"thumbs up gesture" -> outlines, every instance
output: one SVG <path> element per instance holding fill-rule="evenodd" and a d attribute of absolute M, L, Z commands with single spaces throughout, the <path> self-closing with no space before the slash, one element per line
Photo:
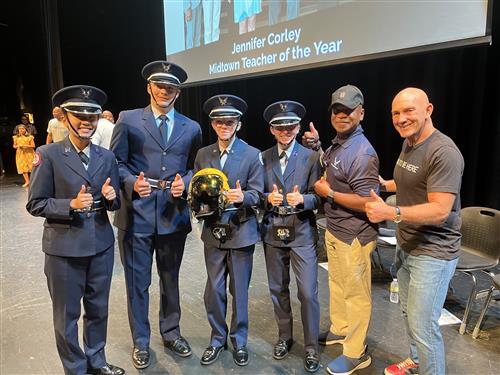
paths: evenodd
<path fill-rule="evenodd" d="M 321 145 L 320 141 L 319 140 L 319 134 L 314 125 L 312 121 L 309 124 L 309 131 L 305 131 L 304 134 L 302 138 L 302 143 L 304 147 L 315 149 Z"/>
<path fill-rule="evenodd" d="M 315 182 L 314 187 L 315 191 L 319 196 L 323 198 L 327 198 L 330 191 L 332 190 L 328 182 L 323 175 L 319 180 Z"/>
<path fill-rule="evenodd" d="M 76 197 L 70 201 L 70 207 L 73 209 L 83 209 L 91 207 L 91 206 L 93 202 L 93 198 L 91 194 L 87 192 L 86 186 L 82 185 Z"/>
<path fill-rule="evenodd" d="M 276 184 L 273 184 L 273 191 L 268 195 L 267 199 L 269 203 L 270 204 L 274 206 L 278 206 L 282 204 L 284 198 L 282 194 L 279 193 L 278 189 Z"/>
<path fill-rule="evenodd" d="M 375 193 L 371 188 L 369 201 L 365 203 L 365 211 L 368 217 L 371 222 L 376 223 L 386 220 L 391 219 L 395 216 L 395 209 L 384 202 L 382 198 Z"/>
<path fill-rule="evenodd" d="M 228 198 L 229 202 L 234 203 L 242 203 L 244 198 L 244 195 L 241 188 L 240 182 L 238 179 L 236 182 L 236 188 L 234 189 L 229 189 L 228 192 Z"/>
<path fill-rule="evenodd" d="M 137 179 L 134 184 L 134 191 L 138 193 L 138 194 L 141 198 L 148 197 L 151 193 L 151 187 L 148 181 L 145 179 L 144 172 L 140 172 L 140 173 Z"/>
<path fill-rule="evenodd" d="M 304 199 L 302 194 L 300 193 L 298 185 L 295 185 L 292 192 L 287 194 L 286 198 L 288 202 L 288 204 L 295 207 L 296 206 L 304 203 Z"/>
<path fill-rule="evenodd" d="M 171 185 L 171 192 L 172 196 L 176 198 L 181 197 L 185 189 L 185 185 L 183 180 L 179 173 L 177 173 Z"/>
<path fill-rule="evenodd" d="M 115 199 L 116 198 L 116 194 L 115 190 L 111 184 L 111 179 L 112 178 L 108 177 L 102 187 L 101 191 L 102 195 L 106 200 L 111 201 Z"/>

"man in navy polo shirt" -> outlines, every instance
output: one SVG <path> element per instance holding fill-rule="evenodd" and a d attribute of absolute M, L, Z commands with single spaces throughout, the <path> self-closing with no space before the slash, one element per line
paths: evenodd
<path fill-rule="evenodd" d="M 360 124 L 364 117 L 364 96 L 356 86 L 346 85 L 333 92 L 330 108 L 331 114 L 331 123 L 338 134 L 321 159 L 326 174 L 315 185 L 315 192 L 326 200 L 324 207 L 327 220 L 327 228 L 325 239 L 327 249 L 330 296 L 330 329 L 319 337 L 319 344 L 327 345 L 343 343 L 343 354 L 328 364 L 327 372 L 331 374 L 350 374 L 371 364 L 371 358 L 366 351 L 366 338 L 371 315 L 371 253 L 376 245 L 377 227 L 369 221 L 364 211 L 365 203 L 370 200 L 370 190 L 378 191 L 379 182 L 378 178 L 379 162 L 376 152 L 364 134 Z M 317 132 L 306 132 L 305 136 L 313 135 L 313 148 L 320 150 Z M 311 146 L 309 142 L 304 143 Z"/>

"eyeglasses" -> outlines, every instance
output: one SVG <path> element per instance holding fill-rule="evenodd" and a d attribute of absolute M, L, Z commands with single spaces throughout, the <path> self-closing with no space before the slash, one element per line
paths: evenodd
<path fill-rule="evenodd" d="M 291 125 L 288 125 L 272 126 L 273 129 L 277 131 L 281 131 L 283 132 L 288 131 L 292 131 L 296 129 L 298 125 L 299 124 L 295 124 Z"/>
<path fill-rule="evenodd" d="M 232 120 L 234 119 L 228 120 L 222 120 L 218 119 L 216 120 L 212 120 L 212 124 L 218 127 L 226 126 L 227 127 L 233 127 L 237 125 L 238 124 L 238 120 Z"/>

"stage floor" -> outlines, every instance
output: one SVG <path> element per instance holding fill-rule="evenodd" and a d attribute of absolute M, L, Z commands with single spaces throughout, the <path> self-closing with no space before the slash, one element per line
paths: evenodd
<path fill-rule="evenodd" d="M 204 349 L 209 343 L 210 332 L 203 303 L 203 295 L 206 279 L 199 225 L 194 225 L 193 232 L 189 235 L 182 266 L 180 284 L 182 315 L 181 326 L 182 334 L 192 346 L 193 355 L 186 359 L 175 358 L 163 347 L 157 324 L 158 300 L 158 280 L 155 274 L 150 291 L 150 307 L 152 363 L 148 369 L 139 372 L 133 367 L 130 357 L 132 345 L 127 316 L 124 276 L 117 249 L 116 254 L 109 309 L 108 339 L 106 349 L 108 361 L 126 369 L 129 374 L 193 374 L 197 373 L 220 374 L 306 374 L 302 364 L 303 350 L 303 339 L 295 281 L 291 286 L 294 317 L 295 344 L 286 360 L 277 361 L 272 358 L 272 350 L 277 337 L 277 329 L 269 294 L 262 247 L 259 243 L 255 252 L 249 304 L 250 313 L 249 344 L 250 361 L 247 367 L 241 368 L 235 365 L 230 351 L 222 353 L 219 361 L 208 367 L 201 367 L 199 360 Z M 27 190 L 20 186 L 22 178 L 11 176 L 0 179 L 0 290 L 1 294 L 0 311 L 0 373 L 4 375 L 17 374 L 62 374 L 62 368 L 56 350 L 52 322 L 52 309 L 43 271 L 44 255 L 41 249 L 42 225 L 44 219 L 31 217 L 25 209 Z M 458 332 L 458 325 L 442 326 L 447 356 L 448 374 L 498 374 L 500 366 L 500 302 L 492 302 L 483 324 L 483 331 L 476 341 L 468 334 L 462 336 Z M 357 374 L 382 374 L 385 366 L 408 357 L 408 347 L 398 305 L 389 302 L 388 281 L 373 280 L 373 313 L 368 338 L 369 350 L 372 354 L 373 365 Z M 458 275 L 453 278 L 454 295 L 449 298 L 445 307 L 458 317 L 462 316 L 470 284 L 464 276 Z M 327 271 L 319 267 L 319 291 L 321 310 L 321 329 L 328 328 L 328 286 Z M 322 374 L 328 362 L 341 353 L 341 345 L 321 347 Z M 394 252 L 389 249 L 380 249 L 384 268 L 389 269 Z M 468 330 L 473 330 L 482 302 L 475 303 Z M 481 286 L 485 286 L 485 278 L 480 276 Z"/>

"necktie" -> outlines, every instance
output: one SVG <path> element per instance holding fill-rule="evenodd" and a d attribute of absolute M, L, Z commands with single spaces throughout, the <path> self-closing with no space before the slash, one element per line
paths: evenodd
<path fill-rule="evenodd" d="M 288 157 L 285 151 L 282 151 L 280 155 L 279 154 L 281 169 L 281 170 L 283 174 L 286 169 L 288 158 Z"/>
<path fill-rule="evenodd" d="M 162 120 L 161 121 L 159 128 L 162 135 L 163 140 L 165 145 L 167 144 L 168 140 L 168 118 L 166 115 L 162 115 L 158 117 Z"/>
<path fill-rule="evenodd" d="M 78 154 L 81 160 L 85 167 L 87 167 L 89 163 L 89 157 L 82 151 L 81 150 Z"/>
<path fill-rule="evenodd" d="M 221 167 L 223 168 L 227 160 L 228 154 L 227 149 L 225 149 L 220 152 L 220 157 Z"/>

